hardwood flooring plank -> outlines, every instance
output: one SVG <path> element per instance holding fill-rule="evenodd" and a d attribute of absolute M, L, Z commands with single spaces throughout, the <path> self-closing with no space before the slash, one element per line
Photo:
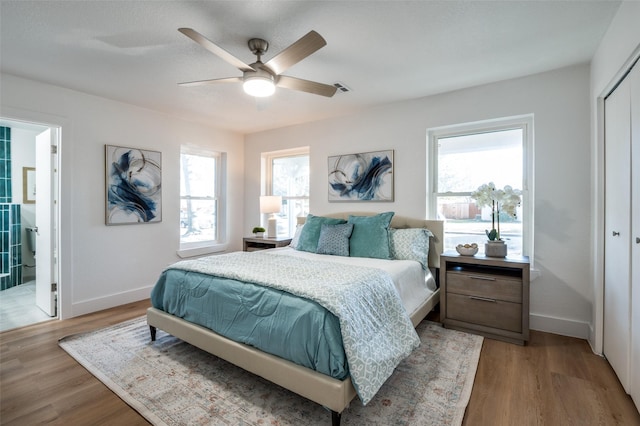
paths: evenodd
<path fill-rule="evenodd" d="M 463 423 L 470 426 L 629 425 L 640 425 L 640 416 L 630 397 L 625 394 L 615 374 L 605 359 L 592 353 L 586 341 L 568 337 L 532 331 L 530 341 L 525 347 L 485 338 L 471 397 Z M 150 304 L 149 299 L 69 320 L 48 322 L 0 333 L 0 424 L 5 425 L 47 424 L 60 425 L 148 425 L 147 421 L 119 398 L 58 346 L 58 339 L 68 335 L 94 330 L 143 315 Z M 437 310 L 428 316 L 428 320 L 439 321 Z"/>
<path fill-rule="evenodd" d="M 53 408 L 49 404 L 44 406 L 38 406 L 29 411 L 10 413 L 14 415 L 10 417 L 1 414 L 0 418 L 2 425 L 11 426 L 37 425 L 48 424 L 54 424 L 57 417 L 57 414 Z"/>
<path fill-rule="evenodd" d="M 58 346 L 58 340 L 65 336 L 104 327 L 143 315 L 150 304 L 149 299 L 112 309 L 62 321 L 52 321 L 0 333 L 0 423 L 4 425 L 49 424 L 74 425 L 105 424 L 149 425 L 146 421 Z M 117 423 L 112 422 L 111 418 L 122 419 Z"/>
<path fill-rule="evenodd" d="M 563 417 L 571 420 L 571 424 L 581 425 L 586 424 L 606 424 L 606 419 L 602 416 L 605 411 L 601 401 L 598 397 L 598 393 L 591 382 L 571 376 L 557 373 L 551 373 L 554 392 L 558 397 L 558 402 L 562 410 Z M 591 404 L 576 404 L 575 401 L 591 401 Z"/>
<path fill-rule="evenodd" d="M 526 346 L 517 346 L 485 338 L 472 394 L 463 425 L 640 425 L 640 416 L 629 396 L 625 394 L 610 366 L 604 358 L 593 354 L 587 342 L 583 340 L 546 333 L 532 331 L 530 340 Z"/>

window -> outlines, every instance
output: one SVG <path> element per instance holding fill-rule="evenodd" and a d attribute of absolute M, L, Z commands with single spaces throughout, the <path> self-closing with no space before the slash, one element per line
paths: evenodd
<path fill-rule="evenodd" d="M 282 209 L 278 217 L 278 236 L 294 236 L 298 216 L 307 216 L 309 209 L 309 152 L 308 147 L 298 149 L 265 153 L 263 155 L 265 190 L 265 195 L 282 195 L 283 203 Z"/>
<path fill-rule="evenodd" d="M 470 194 L 482 184 L 493 182 L 499 188 L 509 185 L 522 191 L 522 202 L 515 219 L 501 213 L 500 218 L 501 237 L 506 240 L 509 254 L 533 256 L 533 217 L 531 188 L 533 156 L 532 152 L 533 116 L 517 117 L 431 129 L 428 133 L 430 168 L 429 184 L 430 192 L 428 210 L 431 217 L 445 220 L 445 250 L 454 250 L 457 244 L 475 242 L 482 248 L 487 238 L 484 230 L 491 229 L 491 211 L 490 207 L 480 208 Z"/>
<path fill-rule="evenodd" d="M 225 234 L 224 213 L 224 195 L 223 172 L 225 155 L 221 153 L 188 147 L 183 147 L 181 151 L 180 164 L 180 247 L 181 254 L 194 255 L 215 251 L 213 247 L 224 243 Z"/>

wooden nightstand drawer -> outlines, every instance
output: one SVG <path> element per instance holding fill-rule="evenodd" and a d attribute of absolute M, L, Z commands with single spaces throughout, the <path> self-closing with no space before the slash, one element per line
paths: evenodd
<path fill-rule="evenodd" d="M 448 293 L 447 298 L 446 317 L 451 319 L 519 333 L 522 332 L 522 304 L 501 301 L 489 298 L 481 298 L 474 296 L 455 294 Z"/>
<path fill-rule="evenodd" d="M 440 279 L 441 291 L 440 295 L 441 317 L 444 326 L 518 344 L 524 344 L 529 338 L 529 295 L 530 265 L 527 257 L 492 258 L 480 255 L 472 256 L 463 256 L 451 252 L 440 255 Z"/>
<path fill-rule="evenodd" d="M 518 303 L 522 303 L 522 281 L 505 277 L 480 273 L 471 273 L 452 271 L 447 271 L 447 292 L 452 293 L 489 298 L 504 301 Z"/>

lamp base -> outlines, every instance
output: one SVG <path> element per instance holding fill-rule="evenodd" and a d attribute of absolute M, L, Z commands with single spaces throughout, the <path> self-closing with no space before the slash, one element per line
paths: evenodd
<path fill-rule="evenodd" d="M 273 216 L 272 216 L 268 219 L 267 234 L 267 238 L 275 238 L 277 235 L 277 218 Z"/>

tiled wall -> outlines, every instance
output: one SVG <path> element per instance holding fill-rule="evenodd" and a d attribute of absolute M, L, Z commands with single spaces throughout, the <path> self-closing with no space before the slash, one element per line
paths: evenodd
<path fill-rule="evenodd" d="M 11 128 L 0 126 L 0 203 L 11 203 L 12 199 L 11 174 Z"/>
<path fill-rule="evenodd" d="M 21 205 L 12 203 L 11 170 L 11 128 L 0 127 L 0 232 L 1 236 L 0 255 L 0 290 L 22 284 L 22 263 L 21 232 Z"/>
<path fill-rule="evenodd" d="M 0 254 L 2 267 L 1 265 L 0 291 L 21 284 L 22 284 L 22 262 L 20 204 L 0 203 L 0 222 L 2 225 L 0 232 L 2 235 L 2 245 Z"/>

